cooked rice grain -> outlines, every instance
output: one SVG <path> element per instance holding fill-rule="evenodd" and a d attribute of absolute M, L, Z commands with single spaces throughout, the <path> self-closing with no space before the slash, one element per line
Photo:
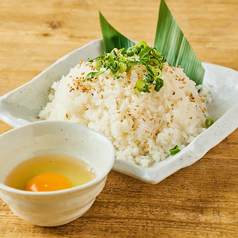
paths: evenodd
<path fill-rule="evenodd" d="M 187 77 L 181 68 L 175 68 L 165 63 L 163 67 L 162 76 L 165 85 L 157 92 L 151 89 L 151 93 L 138 92 L 135 86 L 137 81 L 144 78 L 144 74 L 146 70 L 144 66 L 135 66 L 127 73 L 121 73 L 124 78 L 114 79 L 112 74 L 109 70 L 97 77 L 83 82 L 86 75 L 94 69 L 94 63 L 83 62 L 72 69 L 67 76 L 63 76 L 61 80 L 52 85 L 53 92 L 49 96 L 50 101 L 39 115 L 41 119 L 52 120 L 56 119 L 63 120 L 69 120 L 80 124 L 101 132 L 110 138 L 116 149 L 116 159 L 127 160 L 143 166 L 148 166 L 154 162 L 158 162 L 167 158 L 170 154 L 169 150 L 177 145 L 182 149 L 187 145 L 198 135 L 205 129 L 206 110 L 207 111 L 206 103 L 209 99 L 207 90 L 203 87 L 196 87 L 194 82 Z"/>

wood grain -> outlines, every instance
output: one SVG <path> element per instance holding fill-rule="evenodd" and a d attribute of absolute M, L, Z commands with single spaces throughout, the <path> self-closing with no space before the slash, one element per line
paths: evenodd
<path fill-rule="evenodd" d="M 200 161 L 189 167 L 181 170 L 156 185 L 151 185 L 117 172 L 111 171 L 105 188 L 99 196 L 90 210 L 82 217 L 64 226 L 55 228 L 45 228 L 32 225 L 22 220 L 12 213 L 7 205 L 0 199 L 0 237 L 8 238 L 15 237 L 63 237 L 67 238 L 76 237 L 94 238 L 99 237 L 176 237 L 180 238 L 193 237 L 238 237 L 238 129 L 223 141 L 207 153 Z M 136 41 L 144 40 L 153 45 L 159 6 L 159 1 L 155 0 L 83 0 L 31 0 L 0 0 L 0 96 L 26 83 L 62 56 L 96 39 L 101 38 L 101 33 L 98 14 L 99 10 L 118 31 Z M 166 2 L 200 60 L 232 68 L 238 71 L 238 0 L 199 0 L 167 0 Z M 0 121 L 0 134 L 12 129 L 9 125 Z"/>

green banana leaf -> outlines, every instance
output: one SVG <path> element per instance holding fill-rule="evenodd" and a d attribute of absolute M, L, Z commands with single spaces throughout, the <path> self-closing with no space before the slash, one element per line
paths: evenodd
<path fill-rule="evenodd" d="M 157 50 L 159 52 L 165 55 L 165 57 L 169 64 L 175 67 L 181 66 L 188 77 L 192 80 L 196 82 L 196 84 L 202 84 L 205 71 L 201 63 L 197 57 L 191 46 L 184 35 L 174 18 L 164 0 L 161 0 L 157 25 L 156 33 L 155 37 L 154 46 Z"/>
<path fill-rule="evenodd" d="M 101 29 L 103 37 L 104 47 L 106 53 L 108 53 L 115 48 L 119 49 L 124 48 L 126 49 L 136 44 L 135 43 L 135 42 L 124 36 L 112 27 L 107 21 L 101 13 L 100 11 L 99 13 Z"/>
<path fill-rule="evenodd" d="M 201 63 L 175 20 L 164 0 L 161 0 L 158 19 L 157 26 L 154 43 L 154 47 L 158 50 L 157 51 L 165 55 L 165 57 L 169 64 L 175 67 L 181 66 L 186 74 L 191 80 L 195 81 L 197 85 L 202 84 L 205 71 Z M 112 27 L 107 21 L 101 13 L 99 12 L 101 29 L 103 37 L 105 52 L 109 53 L 112 49 L 117 48 L 128 48 L 136 44 L 135 42 L 124 36 Z"/>

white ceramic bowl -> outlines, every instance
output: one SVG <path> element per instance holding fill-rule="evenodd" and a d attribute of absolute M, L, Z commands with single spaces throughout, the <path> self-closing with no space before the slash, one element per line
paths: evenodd
<path fill-rule="evenodd" d="M 14 213 L 23 219 L 33 224 L 44 226 L 57 226 L 65 224 L 83 215 L 91 206 L 95 200 L 96 196 L 101 192 L 105 184 L 107 176 L 113 165 L 114 161 L 114 148 L 110 140 L 101 134 L 88 128 L 72 122 L 54 121 L 44 121 L 42 122 L 36 122 L 10 131 L 5 133 L 0 136 L 0 195 L 2 200 L 6 202 Z M 46 154 L 65 154 L 77 157 L 91 164 L 96 170 L 97 175 L 95 179 L 83 185 L 69 189 L 52 192 L 29 192 L 12 188 L 4 185 L 5 178 L 12 169 L 20 163 L 30 158 Z"/>
<path fill-rule="evenodd" d="M 173 156 L 159 163 L 155 162 L 149 167 L 143 167 L 124 160 L 116 160 L 113 166 L 114 170 L 128 175 L 149 183 L 156 184 L 180 169 L 191 165 L 203 157 L 205 153 L 219 143 L 238 127 L 238 72 L 228 68 L 204 62 L 202 64 L 205 70 L 205 74 L 203 84 L 207 86 L 213 99 L 211 103 L 209 103 L 208 118 L 213 118 L 215 122 L 210 128 L 201 134 L 180 152 Z M 48 68 L 42 72 L 29 82 L 1 97 L 0 98 L 0 120 L 1 120 L 14 127 L 22 126 L 38 120 L 36 117 L 49 100 L 48 95 L 53 82 L 60 80 L 63 75 L 67 75 L 70 69 L 79 63 L 79 60 L 86 60 L 89 58 L 94 58 L 104 53 L 103 40 L 98 39 L 64 56 L 58 60 Z"/>

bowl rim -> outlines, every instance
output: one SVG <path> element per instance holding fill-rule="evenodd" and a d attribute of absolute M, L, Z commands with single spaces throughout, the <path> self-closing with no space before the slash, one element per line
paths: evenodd
<path fill-rule="evenodd" d="M 44 120 L 46 121 L 41 120 L 43 121 L 32 122 L 28 124 L 15 128 L 12 129 L 0 135 L 0 138 L 12 133 L 15 133 L 15 131 L 24 130 L 25 128 L 32 127 L 39 125 L 50 124 L 56 125 L 65 124 L 70 124 L 71 126 L 80 127 L 85 129 L 104 138 L 107 141 L 111 148 L 112 154 L 111 158 L 108 162 L 103 173 L 100 174 L 95 178 L 89 182 L 78 186 L 66 189 L 56 191 L 36 192 L 26 191 L 10 187 L 1 182 L 0 183 L 0 196 L 1 194 L 1 190 L 2 190 L 20 195 L 37 196 L 44 196 L 57 195 L 69 193 L 74 193 L 75 191 L 79 191 L 87 189 L 101 182 L 108 174 L 111 170 L 113 166 L 115 159 L 115 149 L 112 143 L 106 136 L 99 132 L 87 127 L 71 121 L 55 120 Z"/>

